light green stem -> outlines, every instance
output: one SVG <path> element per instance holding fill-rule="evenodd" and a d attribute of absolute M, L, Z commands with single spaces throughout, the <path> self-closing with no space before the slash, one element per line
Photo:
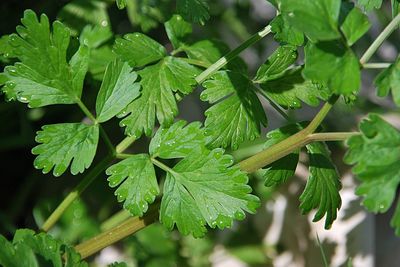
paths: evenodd
<path fill-rule="evenodd" d="M 369 61 L 369 60 L 382 44 L 398 26 L 400 22 L 400 12 L 386 27 L 381 33 L 375 40 L 363 55 L 360 60 L 360 63 L 363 65 Z"/>
<path fill-rule="evenodd" d="M 200 60 L 189 58 L 179 57 L 179 59 L 188 63 L 192 65 L 198 66 L 204 68 L 208 68 L 212 65 L 208 63 Z"/>
<path fill-rule="evenodd" d="M 126 150 L 136 139 L 136 137 L 127 137 L 121 141 L 116 147 L 116 153 L 119 154 Z"/>
<path fill-rule="evenodd" d="M 133 216 L 127 210 L 123 209 L 102 223 L 100 226 L 101 231 L 106 231 L 118 225 L 124 221 Z"/>
<path fill-rule="evenodd" d="M 41 229 L 46 232 L 55 224 L 64 212 L 82 193 L 94 180 L 100 174 L 108 167 L 112 160 L 114 156 L 109 155 L 96 165 L 84 178 L 77 186 L 74 190 L 69 193 L 58 206 L 48 218 L 44 223 Z"/>
<path fill-rule="evenodd" d="M 363 68 L 368 69 L 384 69 L 389 67 L 392 63 L 366 63 L 362 65 Z"/>
<path fill-rule="evenodd" d="M 264 29 L 250 37 L 248 40 L 243 43 L 238 47 L 230 52 L 225 56 L 221 58 L 204 71 L 198 76 L 196 77 L 196 81 L 199 85 L 200 84 L 217 71 L 226 65 L 226 64 L 237 56 L 244 50 L 250 46 L 257 42 L 263 38 L 271 32 L 271 26 L 267 25 Z"/>

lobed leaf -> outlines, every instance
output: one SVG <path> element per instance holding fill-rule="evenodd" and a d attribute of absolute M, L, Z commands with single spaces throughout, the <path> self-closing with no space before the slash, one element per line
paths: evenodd
<path fill-rule="evenodd" d="M 34 231 L 27 229 L 18 229 L 15 234 L 12 242 L 7 241 L 4 237 L 0 235 L 0 261 L 0 265 L 10 267 L 31 266 L 33 267 L 46 266 L 50 264 L 55 267 L 84 267 L 89 265 L 85 262 L 81 261 L 79 254 L 73 250 L 73 248 L 66 245 L 57 240 L 53 239 L 50 235 L 43 233 L 35 234 Z"/>
<path fill-rule="evenodd" d="M 205 21 L 209 19 L 210 18 L 209 11 L 209 7 L 205 0 L 177 0 L 176 5 L 177 3 L 177 10 L 179 14 L 183 16 L 187 21 L 196 23 L 205 24 Z"/>
<path fill-rule="evenodd" d="M 326 215 L 325 222 L 325 229 L 329 229 L 334 221 L 337 217 L 337 210 L 339 210 L 341 206 L 341 199 L 339 191 L 342 187 L 337 170 L 330 158 L 330 152 L 325 143 L 317 142 L 306 146 L 310 159 L 310 165 L 309 170 L 310 174 L 305 188 L 300 198 L 301 203 L 300 208 L 304 214 L 315 208 L 318 208 L 317 212 L 312 221 L 318 221 Z"/>
<path fill-rule="evenodd" d="M 385 97 L 391 92 L 393 99 L 394 103 L 398 106 L 400 106 L 400 57 L 398 57 L 394 63 L 390 65 L 387 69 L 383 70 L 375 79 L 374 83 L 377 88 L 377 95 L 381 97 Z"/>
<path fill-rule="evenodd" d="M 208 137 L 208 143 L 210 147 L 226 147 L 230 146 L 235 150 L 243 141 L 252 140 L 260 136 L 261 125 L 267 125 L 267 120 L 263 108 L 255 92 L 254 84 L 248 78 L 241 74 L 236 72 L 220 71 L 215 74 L 208 80 L 202 84 L 206 89 L 201 93 L 200 100 L 207 101 L 214 105 L 205 112 L 206 117 L 205 126 L 205 133 Z"/>
<path fill-rule="evenodd" d="M 42 169 L 42 173 L 49 173 L 54 166 L 53 175 L 55 176 L 59 176 L 63 174 L 71 163 L 71 173 L 74 175 L 81 173 L 91 165 L 96 152 L 99 135 L 99 125 L 87 125 L 80 123 L 59 123 L 61 124 L 46 125 L 42 127 L 42 131 L 37 132 L 37 135 L 35 139 L 40 144 L 32 149 L 32 153 L 38 155 L 35 160 L 34 163 L 35 168 Z"/>
<path fill-rule="evenodd" d="M 261 88 L 269 98 L 273 100 L 276 103 L 285 108 L 301 108 L 302 106 L 301 101 L 308 105 L 314 107 L 318 106 L 320 104 L 320 100 L 328 100 L 331 94 L 327 88 L 304 78 L 301 73 L 301 68 L 295 68 L 287 71 L 279 78 L 261 84 Z"/>
<path fill-rule="evenodd" d="M 191 24 L 187 22 L 179 15 L 174 15 L 173 17 L 164 24 L 165 25 L 165 29 L 169 39 L 173 45 L 174 49 L 178 49 L 179 48 L 185 43 L 187 38 L 192 32 L 192 28 Z"/>
<path fill-rule="evenodd" d="M 134 216 L 142 216 L 148 210 L 148 205 L 154 202 L 156 196 L 160 193 L 154 168 L 150 158 L 147 154 L 137 154 L 139 155 L 134 155 L 118 163 L 113 165 L 106 170 L 106 174 L 109 175 L 108 179 L 110 188 L 118 186 L 115 192 L 118 201 L 120 202 L 124 201 L 124 208 L 130 212 Z"/>
<path fill-rule="evenodd" d="M 167 54 L 167 53 L 164 47 L 156 41 L 145 35 L 141 33 L 135 33 L 131 34 L 127 34 L 122 38 L 116 38 L 114 46 L 114 51 L 123 61 L 127 61 L 131 67 L 141 67 L 158 61 L 164 58 Z"/>
<path fill-rule="evenodd" d="M 351 46 L 368 31 L 371 25 L 368 19 L 368 17 L 357 8 L 353 7 L 346 16 L 343 22 L 340 27 L 340 28 L 346 39 L 349 46 Z"/>
<path fill-rule="evenodd" d="M 179 58 L 167 57 L 154 65 L 149 66 L 138 72 L 141 77 L 142 95 L 131 103 L 123 112 L 121 116 L 126 116 L 120 123 L 121 126 L 126 126 L 125 132 L 129 135 L 139 137 L 144 133 L 148 136 L 151 134 L 155 125 L 155 116 L 163 127 L 171 124 L 178 112 L 176 101 L 173 92 L 179 92 L 186 95 L 193 91 L 193 87 L 196 85 L 195 76 L 201 72 L 197 69 Z"/>
<path fill-rule="evenodd" d="M 137 79 L 137 74 L 129 67 L 128 63 L 125 63 L 119 60 L 115 60 L 107 66 L 103 80 L 96 101 L 96 106 L 97 120 L 100 122 L 104 122 L 110 119 L 119 113 L 140 94 L 140 84 L 135 82 Z"/>
<path fill-rule="evenodd" d="M 12 34 L 9 38 L 9 44 L 13 47 L 12 52 L 17 56 L 20 61 L 11 66 L 7 66 L 3 74 L 7 79 L 2 90 L 10 100 L 17 100 L 24 103 L 29 103 L 29 107 L 35 108 L 55 104 L 70 104 L 75 103 L 80 98 L 84 79 L 88 66 L 88 49 L 82 46 L 71 59 L 68 64 L 66 60 L 66 53 L 69 45 L 70 37 L 70 30 L 57 20 L 53 24 L 53 30 L 51 33 L 48 19 L 46 15 L 42 14 L 39 21 L 36 15 L 32 10 L 26 10 L 22 22 L 23 26 L 18 26 L 17 29 L 18 34 Z"/>
<path fill-rule="evenodd" d="M 282 43 L 285 43 L 297 46 L 301 46 L 304 42 L 304 36 L 303 32 L 293 28 L 287 21 L 284 16 L 280 15 L 278 15 L 270 22 L 272 32 L 275 34 L 274 37 L 275 40 Z"/>
<path fill-rule="evenodd" d="M 161 202 L 160 219 L 165 226 L 171 230 L 175 224 L 182 234 L 187 235 L 191 233 L 196 237 L 203 237 L 206 231 L 205 225 L 207 224 L 214 229 L 217 226 L 221 229 L 232 226 L 233 219 L 242 220 L 245 216 L 244 211 L 254 213 L 259 204 L 259 198 L 249 194 L 252 189 L 246 184 L 248 179 L 246 175 L 236 166 L 232 166 L 233 160 L 231 156 L 223 155 L 223 150 L 219 149 L 211 151 L 203 150 L 202 153 L 196 153 L 185 158 L 178 163 L 173 169 L 168 172 L 166 180 L 164 184 L 164 195 Z"/>
<path fill-rule="evenodd" d="M 366 11 L 370 11 L 374 9 L 379 9 L 381 7 L 383 0 L 358 0 L 358 4 L 362 6 Z"/>

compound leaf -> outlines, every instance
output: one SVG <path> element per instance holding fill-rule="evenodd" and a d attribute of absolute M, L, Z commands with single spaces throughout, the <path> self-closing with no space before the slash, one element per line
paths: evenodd
<path fill-rule="evenodd" d="M 168 128 L 163 127 L 159 129 L 151 141 L 149 148 L 150 155 L 153 157 L 157 156 L 164 159 L 181 158 L 188 156 L 192 153 L 197 151 L 205 146 L 205 141 L 204 132 L 201 128 L 201 123 L 195 122 L 188 124 L 184 121 L 178 121 Z"/>
<path fill-rule="evenodd" d="M 342 187 L 337 170 L 330 158 L 330 152 L 325 143 L 317 142 L 306 146 L 310 159 L 310 165 L 309 169 L 310 175 L 307 181 L 306 187 L 300 197 L 301 205 L 300 203 L 300 208 L 304 214 L 315 208 L 318 208 L 317 212 L 312 221 L 318 221 L 326 215 L 325 222 L 325 229 L 329 229 L 334 221 L 337 217 L 337 210 L 339 210 L 341 206 L 341 199 L 339 191 Z"/>
<path fill-rule="evenodd" d="M 140 84 L 135 82 L 138 74 L 134 73 L 129 65 L 119 60 L 115 60 L 107 66 L 101 87 L 98 94 L 96 102 L 96 108 L 97 118 L 99 122 L 104 122 L 110 119 L 119 113 L 140 94 Z"/>
<path fill-rule="evenodd" d="M 99 129 L 98 125 L 87 125 L 80 123 L 62 123 L 60 124 L 46 125 L 42 127 L 42 131 L 37 132 L 37 135 L 35 139 L 40 144 L 32 149 L 33 154 L 38 155 L 34 162 L 35 169 L 43 169 L 42 173 L 49 173 L 54 166 L 53 175 L 58 176 L 62 175 L 71 163 L 71 173 L 75 175 L 82 172 L 91 165 L 96 152 L 99 134 Z"/>
<path fill-rule="evenodd" d="M 61 243 L 61 242 L 44 233 L 35 234 L 34 231 L 27 229 L 18 229 L 15 234 L 12 242 L 7 241 L 4 237 L 0 235 L 0 247 L 2 248 L 0 251 L 0 265 L 9 267 L 30 266 L 32 267 L 47 266 L 50 262 L 53 267 L 83 267 L 88 266 L 86 262 L 81 261 L 79 254 L 73 250 L 73 248 Z"/>
<path fill-rule="evenodd" d="M 334 93 L 349 95 L 354 92 L 359 90 L 361 77 L 360 74 L 360 69 L 358 59 L 354 54 L 352 50 L 343 45 L 340 41 L 325 41 L 327 42 L 308 43 L 305 48 L 305 66 L 303 74 L 306 78 L 326 86 Z"/>
<path fill-rule="evenodd" d="M 346 163 L 355 165 L 352 170 L 355 175 L 361 180 L 361 185 L 357 188 L 356 193 L 364 197 L 363 204 L 369 211 L 376 212 L 384 212 L 388 210 L 392 204 L 396 194 L 396 190 L 400 182 L 400 167 L 398 163 L 400 158 L 400 132 L 391 125 L 375 114 L 369 114 L 368 118 L 361 122 L 359 127 L 361 131 L 362 135 L 353 136 L 347 142 L 349 149 L 344 159 Z"/>
<path fill-rule="evenodd" d="M 165 57 L 167 53 L 164 47 L 160 44 L 154 40 L 144 34 L 140 33 L 134 33 L 132 34 L 127 34 L 122 38 L 117 38 L 113 48 L 115 53 L 123 60 L 128 62 L 131 67 L 139 67 L 147 65 L 158 61 Z"/>
<path fill-rule="evenodd" d="M 154 203 L 155 197 L 160 193 L 154 168 L 149 156 L 146 154 L 137 154 L 139 155 L 134 155 L 118 163 L 113 165 L 106 170 L 106 174 L 110 175 L 108 179 L 110 187 L 118 187 L 115 192 L 118 201 L 120 202 L 124 201 L 123 207 L 130 212 L 134 216 L 141 216 L 148 210 L 148 204 Z"/>
<path fill-rule="evenodd" d="M 14 34 L 10 35 L 9 40 L 10 44 L 13 48 L 13 54 L 17 55 L 20 61 L 13 66 L 6 66 L 4 74 L 7 78 L 3 89 L 8 99 L 16 99 L 21 102 L 28 103 L 30 107 L 38 107 L 55 104 L 70 104 L 75 103 L 81 96 L 83 81 L 88 67 L 88 49 L 82 46 L 72 58 L 68 64 L 66 60 L 66 53 L 69 45 L 70 37 L 70 31 L 61 22 L 54 21 L 51 33 L 48 18 L 43 13 L 38 21 L 36 14 L 31 10 L 26 10 L 22 22 L 23 26 L 17 26 L 18 35 Z"/>
<path fill-rule="evenodd" d="M 205 0 L 177 0 L 177 10 L 179 14 L 183 16 L 187 21 L 196 23 L 205 24 L 205 21 L 209 19 L 210 18 L 209 11 L 209 7 Z"/>
<path fill-rule="evenodd" d="M 314 107 L 320 105 L 320 99 L 325 100 L 329 98 L 330 94 L 329 90 L 325 87 L 304 78 L 301 73 L 301 68 L 294 69 L 291 69 L 285 72 L 280 78 L 261 84 L 261 88 L 269 98 L 284 108 L 301 108 L 302 106 L 301 102 Z"/>
<path fill-rule="evenodd" d="M 274 35 L 275 40 L 279 42 L 285 43 L 293 45 L 298 46 L 302 45 L 304 42 L 304 36 L 303 32 L 300 31 L 290 26 L 290 25 L 285 19 L 282 15 L 278 15 L 270 22 L 272 32 L 276 35 Z"/>
<path fill-rule="evenodd" d="M 397 60 L 386 69 L 381 72 L 375 79 L 374 83 L 377 88 L 377 96 L 384 97 L 388 95 L 391 90 L 393 100 L 397 106 L 400 106 L 400 56 Z"/>
<path fill-rule="evenodd" d="M 281 11 L 285 18 L 290 24 L 294 28 L 305 33 L 311 40 L 331 40 L 340 38 L 340 33 L 337 25 L 341 3 L 341 1 L 335 0 L 307 0 L 303 1 L 293 0 L 281 0 L 280 7 Z"/>
<path fill-rule="evenodd" d="M 243 211 L 254 213 L 259 204 L 259 199 L 251 194 L 250 196 L 251 188 L 246 184 L 248 179 L 245 173 L 241 172 L 237 166 L 232 166 L 233 160 L 231 156 L 227 155 L 223 155 L 223 149 L 216 149 L 212 151 L 204 150 L 200 153 L 196 153 L 185 158 L 178 163 L 173 169 L 168 171 L 166 180 L 164 186 L 164 195 L 161 202 L 160 220 L 167 228 L 172 229 L 175 224 L 180 232 L 185 235 L 192 233 L 196 237 L 204 236 L 206 230 L 205 225 L 207 224 L 214 229 L 217 225 L 220 229 L 231 226 L 234 218 L 240 220 L 244 219 L 245 215 Z"/>
<path fill-rule="evenodd" d="M 285 182 L 294 175 L 299 159 L 299 154 L 300 150 L 296 150 L 290 154 L 272 163 L 262 170 L 262 174 L 265 181 L 265 186 L 269 187 L 272 186 L 279 185 Z M 264 148 L 268 148 L 280 142 L 301 130 L 301 125 L 297 124 L 291 124 L 293 125 L 288 125 L 269 132 L 267 135 L 268 141 L 264 144 Z"/>
<path fill-rule="evenodd" d="M 212 147 L 226 147 L 230 146 L 235 150 L 243 141 L 252 140 L 260 136 L 261 125 L 267 125 L 267 120 L 263 108 L 256 94 L 253 83 L 246 77 L 240 73 L 224 71 L 220 71 L 215 74 L 208 80 L 202 84 L 206 89 L 201 93 L 200 100 L 207 101 L 214 105 L 205 112 L 206 118 L 205 124 L 206 134 L 208 137 L 208 144 Z"/>
<path fill-rule="evenodd" d="M 295 62 L 297 58 L 297 47 L 290 45 L 285 45 L 277 48 L 273 54 L 269 57 L 265 63 L 261 65 L 257 72 L 255 79 L 254 77 L 254 82 L 258 83 L 262 83 L 279 78 L 285 73 L 285 70 Z"/>
<path fill-rule="evenodd" d="M 179 15 L 174 15 L 170 20 L 165 23 L 165 29 L 169 39 L 175 49 L 179 48 L 183 44 L 184 44 L 187 38 L 192 32 L 192 28 L 191 24 L 187 22 Z"/>
<path fill-rule="evenodd" d="M 193 91 L 193 86 L 196 85 L 195 76 L 200 73 L 199 69 L 192 66 L 179 58 L 167 57 L 154 65 L 149 66 L 138 72 L 141 77 L 142 94 L 139 98 L 134 100 L 123 112 L 121 116 L 129 115 L 120 122 L 121 126 L 126 126 L 125 132 L 129 135 L 139 137 L 144 133 L 148 136 L 151 134 L 155 124 L 155 118 L 156 116 L 161 125 L 166 126 L 170 125 L 178 112 L 176 101 L 173 93 L 178 91 L 183 94 L 188 94 Z"/>

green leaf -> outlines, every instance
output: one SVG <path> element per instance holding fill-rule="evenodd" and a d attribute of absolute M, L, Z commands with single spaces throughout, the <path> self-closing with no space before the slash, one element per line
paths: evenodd
<path fill-rule="evenodd" d="M 296 47 L 291 45 L 285 45 L 277 48 L 274 53 L 270 56 L 265 63 L 260 66 L 254 79 L 253 78 L 254 82 L 259 83 L 263 83 L 272 80 L 276 79 L 282 76 L 287 68 L 293 64 L 296 60 L 298 55 Z"/>
<path fill-rule="evenodd" d="M 367 16 L 358 9 L 359 8 L 354 7 L 347 15 L 345 19 L 340 28 L 342 32 L 346 38 L 347 42 L 348 45 L 351 46 L 368 31 L 371 25 L 369 21 Z"/>
<path fill-rule="evenodd" d="M 103 79 L 106 68 L 110 62 L 111 62 L 116 59 L 116 54 L 112 52 L 111 46 L 109 45 L 104 45 L 100 47 L 95 49 L 91 49 L 90 53 L 89 66 L 89 71 L 92 76 L 92 78 L 96 80 L 101 82 Z"/>
<path fill-rule="evenodd" d="M 141 83 L 142 89 L 140 98 L 136 99 L 123 111 L 121 116 L 129 115 L 122 120 L 120 126 L 126 126 L 125 132 L 129 135 L 139 137 L 144 133 L 149 137 L 152 133 L 155 124 L 155 118 L 156 116 L 161 125 L 166 126 L 170 125 L 173 121 L 178 112 L 176 101 L 173 93 L 178 91 L 183 94 L 188 94 L 193 91 L 193 86 L 196 85 L 195 76 L 199 74 L 199 70 L 180 59 L 171 57 L 167 57 L 154 65 L 149 66 L 138 72 L 141 77 Z"/>
<path fill-rule="evenodd" d="M 122 38 L 118 38 L 115 40 L 114 51 L 121 59 L 128 62 L 131 67 L 139 67 L 147 65 L 158 61 L 165 57 L 167 53 L 164 47 L 160 44 L 154 40 L 147 36 L 141 33 L 134 33 L 132 34 L 127 34 Z"/>
<path fill-rule="evenodd" d="M 265 186 L 269 187 L 277 185 L 284 183 L 295 174 L 295 172 L 299 159 L 299 154 L 300 150 L 298 149 L 290 154 L 272 163 L 262 170 L 262 174 L 265 181 Z M 268 140 L 264 145 L 264 149 L 268 148 L 278 143 L 295 134 L 302 129 L 300 124 L 292 124 L 274 130 L 269 132 L 267 135 Z"/>
<path fill-rule="evenodd" d="M 126 0 L 116 0 L 116 2 L 118 9 L 123 9 L 125 8 L 127 4 Z"/>
<path fill-rule="evenodd" d="M 21 21 L 24 26 L 17 26 L 18 35 L 14 34 L 10 35 L 10 44 L 13 48 L 13 53 L 17 55 L 20 61 L 13 66 L 9 66 L 5 68 L 5 74 L 8 79 L 3 89 L 8 99 L 16 99 L 21 102 L 28 103 L 30 107 L 38 107 L 55 104 L 71 104 L 76 102 L 81 96 L 83 81 L 87 70 L 88 60 L 88 49 L 82 46 L 67 64 L 66 59 L 66 54 L 70 39 L 70 31 L 61 23 L 57 21 L 53 23 L 53 32 L 50 33 L 48 17 L 42 14 L 39 21 L 35 13 L 30 10 L 24 11 L 24 17 Z"/>
<path fill-rule="evenodd" d="M 339 41 L 328 41 L 330 42 L 308 43 L 305 48 L 305 68 L 302 74 L 307 78 L 326 86 L 334 93 L 348 95 L 359 90 L 361 77 L 360 76 L 360 69 L 358 60 L 352 51 L 352 50 L 346 47 Z"/>
<path fill-rule="evenodd" d="M 197 122 L 191 123 L 187 125 L 185 121 L 178 121 L 168 128 L 164 128 L 159 129 L 151 141 L 149 148 L 150 155 L 153 157 L 160 157 L 166 159 L 179 158 L 183 158 L 200 149 L 204 147 L 205 141 L 203 130 L 199 128 L 201 128 L 201 124 Z"/>
<path fill-rule="evenodd" d="M 135 82 L 137 78 L 137 74 L 129 67 L 128 63 L 125 63 L 119 60 L 115 60 L 107 66 L 102 84 L 96 100 L 96 106 L 97 120 L 100 122 L 104 122 L 110 119 L 119 113 L 140 94 L 140 84 Z"/>
<path fill-rule="evenodd" d="M 248 180 L 247 176 L 236 166 L 232 166 L 233 160 L 231 156 L 227 155 L 223 155 L 223 150 L 219 149 L 211 151 L 203 150 L 202 153 L 196 153 L 185 158 L 178 163 L 173 169 L 169 170 L 164 185 L 164 195 L 161 203 L 160 220 L 167 228 L 172 229 L 175 224 L 180 232 L 185 235 L 192 233 L 194 237 L 203 237 L 206 231 L 205 224 L 213 228 L 217 226 L 221 229 L 231 226 L 234 218 L 240 220 L 244 219 L 245 215 L 243 211 L 254 213 L 259 205 L 259 201 L 257 197 L 250 195 L 251 188 L 246 184 Z"/>
<path fill-rule="evenodd" d="M 80 123 L 62 123 L 60 124 L 46 125 L 42 127 L 42 131 L 37 132 L 36 142 L 42 143 L 31 150 L 33 154 L 38 155 L 34 162 L 35 169 L 43 169 L 42 173 L 49 173 L 54 166 L 53 175 L 58 176 L 62 175 L 70 164 L 71 162 L 71 173 L 75 175 L 82 172 L 91 165 L 96 152 L 99 134 L 99 129 L 98 125 L 87 125 Z"/>
<path fill-rule="evenodd" d="M 202 84 L 206 89 L 201 93 L 200 100 L 207 101 L 214 105 L 205 112 L 206 118 L 205 124 L 206 134 L 208 137 L 208 144 L 212 147 L 226 147 L 230 146 L 235 150 L 243 141 L 252 140 L 260 136 L 261 125 L 267 125 L 267 120 L 264 110 L 255 92 L 256 89 L 251 81 L 242 74 L 233 72 L 221 71 L 215 74 L 208 80 Z"/>
<path fill-rule="evenodd" d="M 339 210 L 341 206 L 341 200 L 339 191 L 342 187 L 337 170 L 330 158 L 330 152 L 325 143 L 318 142 L 307 145 L 307 149 L 310 159 L 310 165 L 309 169 L 310 175 L 303 193 L 300 197 L 301 205 L 300 203 L 300 208 L 304 214 L 315 208 L 319 208 L 312 221 L 318 221 L 323 218 L 326 213 L 325 224 L 325 229 L 329 229 L 334 221 L 337 217 L 337 210 Z"/>
<path fill-rule="evenodd" d="M 118 186 L 118 188 L 115 192 L 118 201 L 120 202 L 124 201 L 124 208 L 130 212 L 134 216 L 142 216 L 148 210 L 148 204 L 154 203 L 155 197 L 160 193 L 154 168 L 150 158 L 147 154 L 137 154 L 139 155 L 134 155 L 118 163 L 113 165 L 106 170 L 106 174 L 111 176 L 108 179 L 110 188 Z"/>
<path fill-rule="evenodd" d="M 180 15 L 186 20 L 190 22 L 199 23 L 203 25 L 210 17 L 209 12 L 209 7 L 205 0 L 177 0 L 177 10 Z"/>
<path fill-rule="evenodd" d="M 400 1 L 398 0 L 391 0 L 392 6 L 392 18 L 393 18 L 397 15 L 399 14 Z"/>
<path fill-rule="evenodd" d="M 137 4 L 136 0 L 134 1 L 127 1 L 127 11 L 129 20 L 133 26 L 140 27 L 143 32 L 147 32 L 150 30 L 159 26 L 159 23 L 165 22 L 171 16 L 173 11 L 175 11 L 171 6 L 171 1 L 159 0 L 141 0 L 140 4 Z"/>
<path fill-rule="evenodd" d="M 386 97 L 391 90 L 393 100 L 397 106 L 400 106 L 400 57 L 398 57 L 394 63 L 390 65 L 387 69 L 383 70 L 375 79 L 374 83 L 377 88 L 377 95 L 381 97 Z"/>
<path fill-rule="evenodd" d="M 280 8 L 283 15 L 293 28 L 303 32 L 312 40 L 331 40 L 340 38 L 340 34 L 337 23 L 341 4 L 341 1 L 335 0 L 307 0 L 303 1 L 293 0 L 281 0 Z"/>
<path fill-rule="evenodd" d="M 110 19 L 107 10 L 108 5 L 105 1 L 89 0 L 72 0 L 62 8 L 57 17 L 70 29 L 72 35 L 78 36 L 82 29 L 88 25 L 97 26 L 110 29 Z"/>
<path fill-rule="evenodd" d="M 110 29 L 111 28 L 99 26 L 86 25 L 83 29 L 79 37 L 80 43 L 90 48 L 90 49 L 94 49 L 99 47 L 104 43 L 113 37 L 113 34 Z"/>
<path fill-rule="evenodd" d="M 189 58 L 198 60 L 202 61 L 206 64 L 210 65 L 214 63 L 222 57 L 229 53 L 230 51 L 229 47 L 223 42 L 219 40 L 205 40 L 199 41 L 191 45 L 182 46 L 182 48 L 185 52 Z M 247 71 L 247 66 L 243 60 L 239 57 L 236 58 L 229 62 L 226 67 L 229 69 L 244 73 L 248 72 Z"/>
<path fill-rule="evenodd" d="M 366 11 L 370 11 L 374 9 L 379 9 L 381 7 L 383 0 L 358 0 L 358 4 L 363 7 Z"/>
<path fill-rule="evenodd" d="M 304 34 L 300 31 L 297 30 L 290 26 L 290 25 L 285 19 L 282 15 L 278 15 L 273 19 L 271 23 L 270 22 L 272 32 L 275 34 L 274 37 L 276 41 L 293 45 L 298 46 L 302 45 L 304 42 Z"/>
<path fill-rule="evenodd" d="M 314 107 L 318 106 L 320 104 L 320 100 L 327 100 L 331 94 L 327 88 L 304 78 L 301 73 L 301 68 L 296 68 L 286 71 L 280 78 L 261 84 L 261 88 L 269 98 L 273 100 L 276 103 L 285 108 L 301 108 L 302 106 L 301 101 L 308 105 Z"/>
<path fill-rule="evenodd" d="M 393 216 L 390 222 L 390 224 L 394 229 L 395 227 L 395 234 L 398 236 L 400 236 L 400 199 L 397 204 L 397 206 Z"/>
<path fill-rule="evenodd" d="M 8 241 L 2 236 L 0 234 L 0 247 L 2 248 L 0 251 L 0 265 L 10 267 L 14 267 L 27 266 L 31 267 L 48 266 L 50 265 L 56 267 L 83 267 L 88 266 L 86 262 L 81 261 L 80 255 L 73 250 L 73 248 L 61 243 L 61 242 L 52 238 L 51 236 L 44 233 L 35 234 L 34 231 L 27 229 L 18 229 L 15 234 L 12 243 Z"/>
<path fill-rule="evenodd" d="M 177 49 L 183 44 L 184 44 L 187 38 L 192 32 L 192 28 L 191 24 L 185 21 L 184 20 L 180 15 L 174 15 L 170 20 L 165 23 L 165 26 L 166 32 L 174 48 Z"/>
<path fill-rule="evenodd" d="M 400 167 L 398 163 L 400 158 L 400 133 L 397 129 L 375 114 L 369 114 L 369 116 L 361 122 L 359 127 L 362 135 L 351 137 L 347 142 L 349 149 L 344 159 L 346 163 L 355 165 L 352 170 L 355 175 L 360 179 L 361 183 L 355 192 L 359 195 L 364 196 L 363 204 L 369 211 L 376 212 L 386 212 L 392 204 L 396 194 L 396 190 L 400 182 Z"/>

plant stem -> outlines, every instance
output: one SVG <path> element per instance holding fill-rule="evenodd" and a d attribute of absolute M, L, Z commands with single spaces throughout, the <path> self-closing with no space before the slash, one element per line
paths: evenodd
<path fill-rule="evenodd" d="M 45 222 L 41 228 L 43 231 L 47 232 L 58 220 L 67 208 L 71 205 L 73 201 L 77 199 L 86 188 L 93 182 L 96 177 L 106 169 L 111 162 L 114 156 L 109 155 L 96 165 L 84 178 L 76 187 L 75 189 L 68 194 L 53 212 L 48 218 Z"/>
<path fill-rule="evenodd" d="M 384 69 L 389 67 L 392 63 L 366 63 L 362 65 L 363 68 L 368 69 Z"/>
<path fill-rule="evenodd" d="M 196 81 L 199 85 L 200 84 L 206 80 L 207 78 L 226 65 L 227 63 L 233 59 L 238 55 L 244 50 L 250 46 L 257 42 L 263 38 L 271 32 L 271 26 L 268 25 L 262 30 L 252 36 L 246 41 L 236 48 L 230 52 L 225 56 L 221 58 L 204 71 L 198 76 L 196 77 Z"/>
<path fill-rule="evenodd" d="M 390 35 L 397 27 L 400 22 L 400 12 L 385 28 L 381 33 L 375 40 L 363 55 L 360 60 L 360 62 L 362 65 L 368 62 L 369 60 L 372 56 L 382 44 Z"/>
<path fill-rule="evenodd" d="M 318 133 L 310 134 L 307 138 L 307 139 L 309 143 L 313 142 L 317 142 L 336 141 L 344 141 L 348 139 L 353 136 L 359 135 L 362 133 L 358 132 L 333 132 L 331 133 Z"/>
<path fill-rule="evenodd" d="M 175 171 L 166 165 L 159 161 L 154 158 L 151 158 L 152 163 L 160 168 L 166 172 L 175 173 Z"/>
<path fill-rule="evenodd" d="M 126 159 L 134 155 L 132 154 L 123 153 L 119 153 L 115 155 L 117 159 Z"/>
<path fill-rule="evenodd" d="M 133 216 L 127 210 L 123 209 L 115 214 L 111 217 L 102 223 L 100 226 L 101 231 L 106 231 L 118 225 L 124 221 Z"/>
<path fill-rule="evenodd" d="M 136 217 L 131 218 L 126 220 L 117 226 L 98 235 L 76 246 L 75 245 L 75 249 L 81 256 L 83 260 L 104 248 L 134 233 L 140 230 L 153 223 L 157 220 L 158 216 L 158 205 L 154 205 L 157 206 L 147 212 L 145 217 L 142 218 Z"/>
<path fill-rule="evenodd" d="M 283 118 L 289 122 L 292 122 L 292 120 L 281 107 L 277 104 L 271 99 L 270 99 L 266 93 L 257 86 L 255 84 L 255 88 L 257 88 L 257 92 L 263 96 L 270 104 Z"/>
<path fill-rule="evenodd" d="M 136 137 L 127 137 L 121 141 L 116 147 L 116 153 L 119 154 L 126 150 L 136 139 Z"/>
<path fill-rule="evenodd" d="M 86 106 L 81 100 L 82 99 L 76 98 L 76 102 L 82 111 L 93 123 L 94 124 L 98 124 L 98 122 L 96 118 L 94 116 L 89 110 Z"/>
<path fill-rule="evenodd" d="M 189 58 L 179 57 L 177 57 L 181 60 L 193 65 L 205 68 L 208 68 L 212 65 L 208 63 L 200 60 Z"/>

